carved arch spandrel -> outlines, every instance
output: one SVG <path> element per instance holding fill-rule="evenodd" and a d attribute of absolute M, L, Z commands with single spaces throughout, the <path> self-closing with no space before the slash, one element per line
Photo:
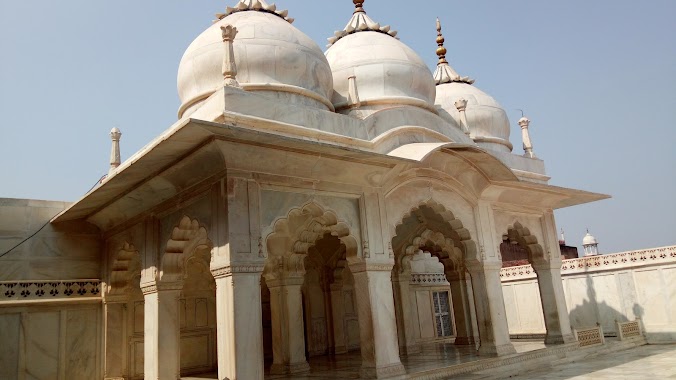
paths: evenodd
<path fill-rule="evenodd" d="M 160 276 L 159 281 L 169 283 L 183 281 L 186 274 L 186 262 L 193 257 L 198 257 L 208 265 L 210 261 L 210 250 L 213 246 L 208 237 L 207 231 L 196 219 L 192 219 L 188 216 L 184 216 L 172 231 L 170 238 L 167 242 L 166 247 L 161 259 Z"/>
<path fill-rule="evenodd" d="M 338 219 L 336 213 L 330 210 L 326 210 L 318 204 L 311 202 L 299 208 L 291 209 L 285 217 L 276 220 L 273 224 L 273 232 L 268 235 L 265 240 L 268 253 L 264 274 L 268 277 L 273 278 L 283 272 L 294 275 L 302 276 L 305 271 L 305 260 L 309 252 L 316 242 L 328 234 L 339 239 L 345 247 L 347 260 L 357 260 L 360 253 L 358 242 L 351 233 L 349 226 L 344 222 Z"/>
<path fill-rule="evenodd" d="M 420 248 L 426 244 L 431 244 L 439 247 L 443 255 L 439 258 L 447 270 L 453 267 L 457 269 L 464 265 L 464 261 L 471 259 L 478 259 L 478 253 L 477 246 L 471 236 L 470 232 L 463 224 L 451 211 L 446 209 L 443 205 L 431 199 L 412 207 L 399 219 L 399 223 L 395 227 L 395 231 L 393 237 L 399 234 L 406 220 L 415 217 L 415 212 L 425 207 L 429 208 L 441 217 L 443 221 L 450 229 L 448 236 L 438 231 L 433 230 L 426 226 L 418 233 L 406 240 L 405 246 L 395 247 L 399 254 L 395 254 L 397 269 L 401 270 L 405 269 L 402 265 L 404 257 L 415 254 Z"/>
<path fill-rule="evenodd" d="M 140 276 L 142 266 L 140 254 L 134 245 L 127 242 L 125 242 L 121 248 L 116 252 L 112 263 L 109 280 L 110 282 L 106 296 L 119 296 L 126 295 L 130 289 L 131 284 L 134 276 Z"/>
<path fill-rule="evenodd" d="M 518 243 L 527 252 L 530 263 L 548 261 L 543 248 L 540 244 L 536 236 L 532 234 L 530 230 L 519 222 L 515 221 L 512 225 L 508 226 L 507 235 L 510 241 Z"/>

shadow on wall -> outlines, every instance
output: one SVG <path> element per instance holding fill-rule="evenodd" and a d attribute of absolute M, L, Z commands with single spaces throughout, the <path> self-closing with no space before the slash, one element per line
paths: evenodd
<path fill-rule="evenodd" d="M 571 326 L 576 329 L 591 327 L 598 324 L 603 327 L 604 336 L 617 336 L 617 330 L 615 322 L 626 322 L 638 318 L 642 318 L 644 313 L 643 307 L 635 303 L 632 309 L 634 315 L 628 316 L 623 312 L 612 307 L 604 300 L 600 302 L 597 294 L 592 275 L 588 274 L 585 281 L 586 285 L 587 296 L 582 303 L 569 311 Z M 643 324 L 640 328 L 644 329 Z"/>

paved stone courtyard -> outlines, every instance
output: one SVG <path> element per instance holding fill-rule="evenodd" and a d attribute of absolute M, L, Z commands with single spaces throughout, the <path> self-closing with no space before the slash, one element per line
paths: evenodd
<path fill-rule="evenodd" d="M 676 379 L 676 345 L 646 345 L 631 349 L 608 354 L 566 364 L 561 364 L 511 376 L 497 374 L 492 370 L 487 373 L 477 373 L 458 375 L 447 378 L 451 380 L 460 379 L 483 380 L 515 379 L 550 380 L 623 379 Z M 340 355 L 339 360 L 324 358 L 314 358 L 310 360 L 315 369 L 311 372 L 303 375 L 281 376 L 267 376 L 266 379 L 359 379 L 358 371 L 360 360 L 358 355 Z M 432 361 L 461 362 L 472 360 L 469 355 L 458 350 L 451 355 L 449 350 L 441 350 L 437 347 L 436 352 L 429 351 L 425 352 L 426 356 L 433 357 Z M 412 360 L 405 362 L 407 369 L 422 370 L 429 366 L 430 361 Z M 541 348 L 541 343 L 520 343 L 515 345 L 520 353 Z M 195 379 L 216 379 L 215 374 L 193 377 L 183 377 L 184 380 Z"/>
<path fill-rule="evenodd" d="M 520 380 L 525 379 L 551 380 L 556 379 L 576 380 L 597 379 L 676 379 L 676 345 L 646 345 L 640 347 L 572 363 L 558 365 L 509 377 L 504 377 L 492 375 L 469 375 L 464 379 L 498 379 L 515 378 Z"/>

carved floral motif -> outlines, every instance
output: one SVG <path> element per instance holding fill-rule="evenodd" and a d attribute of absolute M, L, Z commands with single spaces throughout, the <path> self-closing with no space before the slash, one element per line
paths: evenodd
<path fill-rule="evenodd" d="M 93 297 L 100 298 L 100 280 L 96 279 L 84 279 L 82 280 L 65 280 L 43 281 L 22 281 L 0 282 L 0 301 L 48 300 L 53 299 L 76 298 Z"/>

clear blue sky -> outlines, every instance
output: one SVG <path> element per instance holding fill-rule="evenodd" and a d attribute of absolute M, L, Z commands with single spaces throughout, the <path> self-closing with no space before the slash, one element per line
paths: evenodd
<path fill-rule="evenodd" d="M 598 238 L 603 253 L 676 244 L 676 9 L 676 1 L 470 1 L 367 0 L 366 11 L 379 23 L 392 25 L 403 41 L 417 51 L 433 68 L 435 61 L 435 16 L 442 19 L 450 63 L 461 74 L 477 79 L 476 86 L 495 97 L 506 109 L 513 125 L 512 138 L 516 152 L 521 152 L 516 109 L 524 109 L 530 120 L 536 155 L 545 160 L 552 184 L 610 194 L 613 199 L 557 211 L 557 226 L 565 228 L 568 244 L 579 246 L 586 227 Z M 176 93 L 176 71 L 182 54 L 193 39 L 209 26 L 214 15 L 236 0 L 146 0 L 142 1 L 34 0 L 30 1 L 0 1 L 0 197 L 77 201 L 107 170 L 110 145 L 108 133 L 113 126 L 123 130 L 122 159 L 131 155 L 175 122 L 179 103 Z M 354 6 L 350 0 L 278 0 L 277 7 L 288 9 L 297 26 L 324 47 L 325 39 L 347 22 Z"/>

